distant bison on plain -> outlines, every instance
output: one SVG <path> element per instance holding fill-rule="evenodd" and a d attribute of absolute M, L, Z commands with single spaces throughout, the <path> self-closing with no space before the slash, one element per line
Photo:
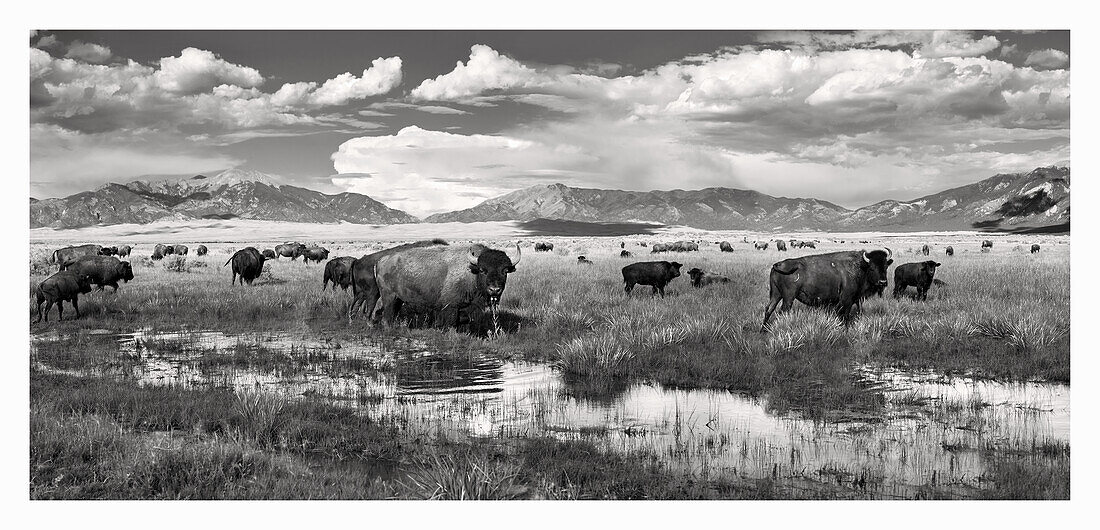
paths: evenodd
<path fill-rule="evenodd" d="M 733 252 L 734 250 L 731 244 L 727 241 L 721 241 L 723 242 L 719 243 L 719 247 L 721 252 Z"/>
<path fill-rule="evenodd" d="M 207 255 L 208 251 L 208 248 L 204 245 L 199 245 L 196 249 L 196 255 L 199 256 L 203 256 Z"/>
<path fill-rule="evenodd" d="M 82 256 L 96 255 L 100 255 L 101 251 L 103 247 L 96 244 L 87 244 L 83 245 L 66 247 L 54 251 L 51 256 L 49 262 L 61 265 L 66 262 Z"/>
<path fill-rule="evenodd" d="M 1031 254 L 1038 253 L 1040 250 L 1040 245 L 1038 244 L 1032 244 L 1030 250 Z"/>
<path fill-rule="evenodd" d="M 762 242 L 758 241 L 754 243 L 754 248 L 758 250 L 766 250 L 769 246 L 768 242 Z"/>
<path fill-rule="evenodd" d="M 539 242 L 534 244 L 534 250 L 537 252 L 549 252 L 554 250 L 554 244 L 547 242 Z"/>
<path fill-rule="evenodd" d="M 262 256 L 267 260 L 276 260 L 278 257 L 274 250 L 270 249 L 266 249 L 262 251 Z"/>
<path fill-rule="evenodd" d="M 621 250 L 620 255 L 621 258 L 628 258 L 633 257 L 633 253 L 629 251 L 625 250 Z"/>
<path fill-rule="evenodd" d="M 945 251 L 947 256 L 953 256 L 954 254 L 954 250 L 952 246 L 947 246 Z"/>
<path fill-rule="evenodd" d="M 989 240 L 983 240 L 981 244 L 981 251 L 983 252 L 987 252 L 992 250 L 993 246 L 993 242 Z"/>

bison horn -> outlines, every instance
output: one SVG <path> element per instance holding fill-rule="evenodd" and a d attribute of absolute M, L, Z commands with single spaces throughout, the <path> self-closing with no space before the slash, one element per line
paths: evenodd
<path fill-rule="evenodd" d="M 886 250 L 888 257 L 892 257 L 892 252 L 890 248 L 886 247 L 883 248 Z"/>
<path fill-rule="evenodd" d="M 862 258 L 864 261 L 869 263 L 870 261 L 866 254 L 866 251 L 862 251 Z"/>
<path fill-rule="evenodd" d="M 516 243 L 516 252 L 514 256 L 506 251 L 505 252 L 511 261 L 512 265 L 513 266 L 517 265 L 521 259 L 521 251 L 520 246 Z"/>
<path fill-rule="evenodd" d="M 468 253 L 467 258 L 469 263 L 476 266 L 478 263 L 478 256 L 473 249 Z"/>

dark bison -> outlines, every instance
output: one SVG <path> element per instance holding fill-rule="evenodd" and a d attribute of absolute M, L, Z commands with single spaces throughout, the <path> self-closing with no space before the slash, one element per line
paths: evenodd
<path fill-rule="evenodd" d="M 232 262 L 232 275 L 231 284 L 237 283 L 237 277 L 240 276 L 240 284 L 243 286 L 246 282 L 250 286 L 255 279 L 261 275 L 265 258 L 255 247 L 247 247 L 236 252 L 223 266 L 228 265 Z"/>
<path fill-rule="evenodd" d="M 834 307 L 839 315 L 846 323 L 852 319 L 851 308 L 875 289 L 887 285 L 887 268 L 893 261 L 890 257 L 892 253 L 887 250 L 835 252 L 788 259 L 775 263 L 771 269 L 769 281 L 769 302 L 765 311 L 762 331 L 766 331 L 776 308 L 782 300 L 781 313 L 791 310 L 795 299 L 811 307 L 824 306 Z"/>
<path fill-rule="evenodd" d="M 621 249 L 625 249 L 625 242 L 620 242 L 620 247 Z"/>
<path fill-rule="evenodd" d="M 548 252 L 553 251 L 554 247 L 553 243 L 537 242 L 534 246 L 534 250 L 537 252 Z"/>
<path fill-rule="evenodd" d="M 112 246 L 110 247 L 104 247 L 99 251 L 99 255 L 106 256 L 114 256 L 118 254 L 118 246 Z"/>
<path fill-rule="evenodd" d="M 624 289 L 629 297 L 636 284 L 652 286 L 652 294 L 660 294 L 662 298 L 665 296 L 664 289 L 669 282 L 680 275 L 681 264 L 676 262 L 660 261 L 653 262 L 640 262 L 623 267 L 622 272 L 625 285 Z"/>
<path fill-rule="evenodd" d="M 1038 253 L 1040 250 L 1040 245 L 1038 244 L 1032 244 L 1030 250 L 1031 253 Z"/>
<path fill-rule="evenodd" d="M 921 253 L 927 257 L 930 253 L 930 249 L 928 245 L 924 244 L 921 249 Z"/>
<path fill-rule="evenodd" d="M 262 253 L 263 257 L 267 260 L 276 260 L 278 256 L 277 255 L 274 250 L 270 249 L 265 249 Z"/>
<path fill-rule="evenodd" d="M 651 247 L 651 252 L 654 253 L 665 252 L 669 250 L 668 245 L 663 243 L 654 243 Z"/>
<path fill-rule="evenodd" d="M 327 288 L 328 283 L 332 282 L 334 289 L 338 286 L 345 290 L 351 285 L 351 268 L 356 258 L 352 257 L 337 257 L 326 263 L 323 279 L 323 291 Z"/>
<path fill-rule="evenodd" d="M 762 242 L 758 241 L 754 243 L 754 245 L 755 249 L 760 250 L 766 250 L 768 247 L 768 242 Z"/>
<path fill-rule="evenodd" d="M 387 320 L 393 321 L 404 303 L 440 312 L 444 323 L 449 326 L 458 326 L 463 312 L 472 322 L 488 308 L 494 310 L 498 306 L 506 285 L 508 274 L 515 272 L 522 253 L 517 244 L 514 257 L 503 250 L 492 249 L 480 244 L 455 246 L 439 245 L 414 247 L 389 253 L 379 258 L 374 267 L 384 315 Z"/>
<path fill-rule="evenodd" d="M 36 291 L 36 297 L 38 318 L 36 322 L 43 321 L 42 303 L 47 302 L 45 313 L 45 320 L 48 321 L 48 314 L 53 304 L 57 304 L 60 321 L 63 317 L 63 311 L 62 302 L 67 301 L 71 302 L 78 318 L 80 315 L 78 301 L 79 294 L 86 294 L 91 292 L 91 283 L 88 277 L 81 275 L 74 271 L 61 271 L 40 282 Z"/>
<path fill-rule="evenodd" d="M 981 244 L 981 250 L 982 252 L 986 252 L 990 251 L 993 247 L 993 242 L 990 240 L 983 240 Z"/>
<path fill-rule="evenodd" d="M 122 257 L 128 257 L 131 253 L 132 247 L 128 245 L 123 245 L 118 247 L 117 255 L 121 258 Z"/>
<path fill-rule="evenodd" d="M 621 250 L 620 255 L 621 258 L 628 258 L 633 257 L 633 256 L 632 252 L 625 250 Z"/>
<path fill-rule="evenodd" d="M 380 295 L 375 272 L 375 266 L 378 260 L 385 256 L 413 248 L 441 245 L 446 246 L 447 242 L 441 239 L 435 239 L 428 241 L 421 241 L 401 245 L 362 256 L 354 261 L 351 270 L 351 283 L 353 291 L 353 300 L 349 310 L 349 321 L 357 308 L 368 312 L 373 318 Z"/>
<path fill-rule="evenodd" d="M 171 246 L 174 254 L 179 255 L 183 255 L 183 256 L 187 255 L 189 250 L 187 246 L 182 244 L 179 244 Z"/>
<path fill-rule="evenodd" d="M 582 256 L 578 256 L 577 263 L 581 265 L 591 265 L 593 262 L 587 259 L 585 256 L 581 255 Z"/>
<path fill-rule="evenodd" d="M 954 251 L 953 246 L 947 246 L 945 251 L 947 256 L 952 256 L 954 255 Z"/>
<path fill-rule="evenodd" d="M 57 250 L 53 252 L 49 261 L 60 265 L 66 262 L 82 256 L 95 255 L 99 255 L 103 247 L 95 244 L 85 244 L 85 245 L 65 247 Z"/>
<path fill-rule="evenodd" d="M 208 248 L 204 245 L 199 245 L 196 249 L 196 255 L 199 256 L 203 256 L 207 255 L 208 251 Z"/>
<path fill-rule="evenodd" d="M 722 252 L 733 252 L 734 250 L 731 244 L 727 241 L 722 241 L 719 245 L 721 253 Z"/>
<path fill-rule="evenodd" d="M 703 287 L 715 283 L 730 283 L 730 278 L 720 275 L 708 273 L 697 268 L 692 268 L 688 273 L 693 287 Z"/>
<path fill-rule="evenodd" d="M 781 240 L 775 240 L 777 252 L 778 251 L 787 251 L 787 245 L 785 241 Z"/>
<path fill-rule="evenodd" d="M 303 244 L 294 242 L 290 242 L 275 246 L 274 251 L 278 257 L 288 257 L 295 261 L 300 256 L 304 255 L 307 249 L 307 247 Z"/>
<path fill-rule="evenodd" d="M 71 271 L 79 275 L 87 277 L 91 283 L 96 285 L 101 290 L 106 286 L 113 286 L 113 291 L 117 291 L 119 281 L 126 282 L 134 279 L 133 271 L 130 263 L 119 259 L 113 256 L 84 256 L 62 264 L 62 270 Z"/>
<path fill-rule="evenodd" d="M 322 261 L 327 260 L 329 255 L 329 250 L 322 247 L 310 247 L 302 254 L 306 263 L 313 261 L 319 263 Z"/>
<path fill-rule="evenodd" d="M 941 264 L 931 260 L 922 262 L 908 263 L 896 267 L 894 275 L 894 285 L 893 294 L 895 298 L 900 297 L 906 290 L 908 286 L 914 286 L 917 290 L 917 299 L 925 301 L 927 292 L 930 287 L 933 283 L 936 270 Z"/>
<path fill-rule="evenodd" d="M 174 254 L 175 252 L 175 246 L 173 245 L 164 245 L 163 250 L 164 250 L 164 254 L 165 256 Z"/>
<path fill-rule="evenodd" d="M 151 256 L 151 260 L 159 260 L 163 259 L 165 255 L 169 253 L 167 247 L 162 244 L 157 244 L 154 248 L 154 250 Z"/>

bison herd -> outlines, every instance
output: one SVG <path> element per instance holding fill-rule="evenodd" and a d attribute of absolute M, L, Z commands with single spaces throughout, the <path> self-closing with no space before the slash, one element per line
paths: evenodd
<path fill-rule="evenodd" d="M 451 245 L 439 239 L 400 245 L 356 258 L 349 256 L 330 258 L 327 248 L 288 242 L 262 251 L 252 246 L 235 251 L 223 266 L 230 266 L 231 284 L 250 285 L 262 274 L 265 261 L 301 257 L 305 263 L 325 261 L 321 290 L 352 287 L 353 297 L 348 311 L 349 320 L 357 311 L 368 312 L 370 320 L 393 320 L 404 304 L 426 309 L 449 325 L 458 326 L 463 317 L 469 318 L 488 309 L 495 312 L 503 294 L 509 273 L 514 273 L 522 255 L 518 244 L 514 253 L 477 244 Z M 887 285 L 887 268 L 894 262 L 892 250 L 886 248 L 817 254 L 791 258 L 774 263 L 768 271 L 769 298 L 764 310 L 762 330 L 766 332 L 776 310 L 790 312 L 795 299 L 810 307 L 832 307 L 847 324 L 867 297 L 881 296 Z M 52 305 L 57 304 L 59 319 L 62 314 L 62 302 L 70 302 L 79 318 L 78 297 L 91 291 L 92 286 L 114 288 L 135 278 L 131 264 L 118 258 L 131 255 L 131 245 L 106 247 L 90 244 L 60 248 L 52 253 L 48 262 L 59 265 L 59 272 L 40 282 L 36 290 L 38 321 L 47 320 Z M 653 295 L 665 296 L 665 287 L 681 274 L 682 264 L 675 261 L 634 262 L 622 268 L 624 290 L 629 297 L 636 285 L 651 286 Z M 916 289 L 915 299 L 924 301 L 931 286 L 945 284 L 934 277 L 940 262 L 929 260 L 899 265 L 894 270 L 894 297 L 901 297 L 910 286 Z M 696 267 L 686 271 L 694 288 L 733 282 L 729 277 L 707 272 Z M 700 251 L 696 241 L 651 244 L 651 253 Z M 155 244 L 150 258 L 157 261 L 169 255 L 188 255 L 188 246 Z M 816 241 L 776 240 L 776 250 L 816 247 Z M 534 243 L 535 252 L 553 251 L 553 242 Z M 742 243 L 752 243 L 755 249 L 766 250 L 772 241 L 750 242 L 746 236 Z M 727 241 L 716 242 L 721 252 L 734 252 L 733 246 Z M 620 241 L 620 258 L 630 258 L 634 256 Z M 994 244 L 987 239 L 981 242 L 981 252 L 988 252 Z M 205 256 L 210 251 L 204 244 L 196 247 L 196 255 Z M 577 257 L 578 265 L 593 265 L 586 256 Z M 927 257 L 931 250 L 926 243 L 917 251 Z M 954 247 L 946 246 L 946 255 L 953 256 Z M 1031 253 L 1039 252 L 1039 244 L 1032 244 Z"/>

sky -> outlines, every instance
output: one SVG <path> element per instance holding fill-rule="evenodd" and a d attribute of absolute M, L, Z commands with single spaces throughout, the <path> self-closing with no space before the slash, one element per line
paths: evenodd
<path fill-rule="evenodd" d="M 1070 66 L 1069 31 L 66 31 L 37 30 L 30 35 L 30 179 L 33 198 L 57 197 L 150 175 L 189 175 L 236 167 L 270 173 L 283 182 L 328 192 L 357 191 L 417 216 L 471 207 L 489 198 L 537 184 L 633 190 L 735 187 L 786 197 L 815 197 L 853 209 L 885 199 L 907 200 L 1002 173 L 1070 163 Z"/>

